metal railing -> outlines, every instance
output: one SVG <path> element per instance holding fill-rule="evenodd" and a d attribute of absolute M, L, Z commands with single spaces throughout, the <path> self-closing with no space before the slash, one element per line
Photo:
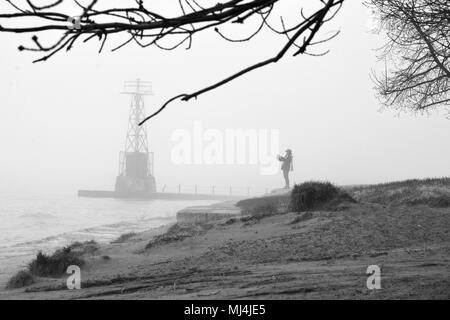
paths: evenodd
<path fill-rule="evenodd" d="M 202 194 L 219 195 L 247 196 L 254 196 L 261 195 L 269 193 L 270 189 L 269 188 L 247 187 L 221 186 L 211 185 L 212 186 L 190 185 L 163 185 L 159 192 L 174 193 Z"/>

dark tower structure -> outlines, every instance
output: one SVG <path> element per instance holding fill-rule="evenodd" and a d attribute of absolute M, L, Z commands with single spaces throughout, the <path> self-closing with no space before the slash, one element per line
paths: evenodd
<path fill-rule="evenodd" d="M 149 152 L 147 135 L 145 125 L 139 126 L 139 124 L 144 118 L 145 113 L 144 96 L 152 94 L 151 83 L 138 79 L 135 81 L 129 81 L 125 82 L 125 91 L 121 93 L 131 95 L 131 101 L 127 132 L 124 151 L 120 152 L 119 159 L 119 174 L 116 179 L 115 190 L 117 192 L 129 194 L 139 194 L 156 192 L 156 185 L 153 173 L 153 153 Z"/>

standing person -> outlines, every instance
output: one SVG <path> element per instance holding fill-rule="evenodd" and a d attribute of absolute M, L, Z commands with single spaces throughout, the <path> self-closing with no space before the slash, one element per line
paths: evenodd
<path fill-rule="evenodd" d="M 293 169 L 293 160 L 292 151 L 289 149 L 287 149 L 284 157 L 282 156 L 278 156 L 278 160 L 282 162 L 281 170 L 283 171 L 283 175 L 285 180 L 285 188 L 290 188 L 289 179 L 289 172 L 294 170 Z"/>

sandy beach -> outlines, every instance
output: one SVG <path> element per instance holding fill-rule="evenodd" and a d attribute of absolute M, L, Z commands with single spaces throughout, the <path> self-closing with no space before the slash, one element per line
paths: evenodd
<path fill-rule="evenodd" d="M 54 278 L 39 278 L 35 284 L 25 288 L 1 291 L 0 299 L 350 299 L 450 299 L 450 211 L 448 207 L 434 208 L 424 205 L 390 205 L 358 201 L 358 203 L 343 203 L 333 211 L 292 212 L 259 216 L 244 216 L 207 221 L 202 223 L 179 223 L 133 235 L 121 242 L 95 246 L 82 255 L 86 262 L 81 274 L 82 288 L 78 290 L 67 290 L 66 276 Z M 365 273 L 369 265 L 378 265 L 381 270 L 381 290 L 369 290 L 365 284 L 369 275 Z M 213 210 L 225 205 L 220 204 L 209 207 Z M 234 208 L 228 203 L 228 208 Z"/>

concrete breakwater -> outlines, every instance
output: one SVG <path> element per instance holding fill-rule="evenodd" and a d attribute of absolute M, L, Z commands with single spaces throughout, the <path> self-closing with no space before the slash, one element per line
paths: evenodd
<path fill-rule="evenodd" d="M 178 223 L 204 223 L 217 220 L 236 218 L 241 216 L 241 209 L 235 206 L 235 204 L 233 201 L 229 201 L 206 206 L 196 206 L 188 207 L 177 212 L 176 218 Z"/>

